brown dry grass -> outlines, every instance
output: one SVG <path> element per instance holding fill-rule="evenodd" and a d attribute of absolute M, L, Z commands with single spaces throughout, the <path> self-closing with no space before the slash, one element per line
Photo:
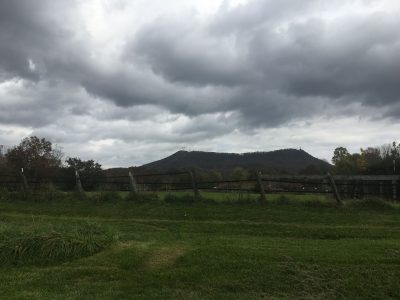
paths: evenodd
<path fill-rule="evenodd" d="M 182 245 L 176 245 L 172 247 L 166 247 L 160 248 L 155 250 L 147 261 L 145 265 L 146 268 L 150 270 L 156 270 L 164 267 L 173 266 L 179 258 L 183 256 L 187 251 L 187 249 Z"/>

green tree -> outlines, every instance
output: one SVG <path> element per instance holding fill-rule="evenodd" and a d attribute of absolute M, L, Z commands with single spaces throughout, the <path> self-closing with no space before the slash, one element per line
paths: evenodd
<path fill-rule="evenodd" d="M 66 159 L 66 170 L 65 175 L 69 178 L 75 178 L 75 172 L 78 171 L 81 178 L 85 189 L 93 190 L 99 187 L 101 179 L 104 177 L 102 168 L 101 164 L 98 163 L 93 160 L 86 160 L 86 161 L 76 157 L 72 158 L 70 157 Z"/>
<path fill-rule="evenodd" d="M 387 174 L 400 173 L 400 145 L 395 142 L 384 145 L 380 147 L 369 147 L 365 149 L 361 148 L 359 153 L 350 154 L 345 147 L 339 147 L 335 149 L 332 161 L 334 164 L 334 172 L 342 174 Z"/>
<path fill-rule="evenodd" d="M 19 145 L 13 147 L 6 152 L 5 156 L 7 163 L 11 168 L 16 169 L 24 168 L 25 173 L 35 178 L 39 176 L 51 176 L 61 167 L 62 163 L 61 164 L 62 152 L 57 148 L 53 147 L 52 143 L 44 138 L 40 138 L 36 136 L 32 136 L 23 139 Z"/>
<path fill-rule="evenodd" d="M 392 143 L 390 151 L 391 159 L 396 160 L 400 158 L 400 143 L 398 146 L 395 141 L 393 142 Z"/>
<path fill-rule="evenodd" d="M 350 154 L 346 148 L 342 147 L 339 147 L 334 150 L 334 154 L 332 158 L 332 161 L 334 165 L 334 173 L 339 174 L 357 174 L 363 171 L 366 166 L 365 161 L 361 155 L 357 153 Z"/>
<path fill-rule="evenodd" d="M 0 165 L 3 166 L 5 165 L 6 161 L 4 150 L 4 145 L 0 145 Z"/>
<path fill-rule="evenodd" d="M 77 171 L 83 176 L 97 176 L 101 174 L 102 174 L 102 168 L 101 164 L 98 163 L 93 160 L 81 160 L 80 158 L 74 157 L 76 158 L 67 158 L 66 160 L 67 168 L 73 170 L 73 171 Z"/>
<path fill-rule="evenodd" d="M 223 177 L 220 171 L 216 169 L 212 169 L 214 170 L 211 170 L 209 174 L 209 178 L 207 178 L 211 181 L 220 181 L 224 178 Z"/>
<path fill-rule="evenodd" d="M 350 154 L 346 148 L 344 147 L 338 147 L 334 150 L 334 154 L 332 158 L 332 162 L 335 166 L 342 162 L 348 160 L 350 156 Z"/>
<path fill-rule="evenodd" d="M 248 171 L 244 169 L 241 167 L 235 167 L 230 174 L 230 178 L 233 180 L 244 180 L 248 179 L 249 175 Z"/>
<path fill-rule="evenodd" d="M 368 174 L 381 174 L 385 173 L 382 167 L 383 159 L 379 148 L 369 147 L 365 149 L 362 148 L 360 149 L 362 161 L 361 161 L 365 168 L 362 170 Z"/>

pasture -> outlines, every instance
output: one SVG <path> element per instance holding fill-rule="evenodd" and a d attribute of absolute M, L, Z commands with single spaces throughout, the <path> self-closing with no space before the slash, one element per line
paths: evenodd
<path fill-rule="evenodd" d="M 400 299 L 400 211 L 399 206 L 377 200 L 348 200 L 339 208 L 333 199 L 322 196 L 270 196 L 266 204 L 256 203 L 257 194 L 203 194 L 204 199 L 196 202 L 188 194 L 151 194 L 142 197 L 128 198 L 120 193 L 91 194 L 81 198 L 61 193 L 32 200 L 4 192 L 0 198 L 0 278 L 2 299 L 342 299 Z"/>

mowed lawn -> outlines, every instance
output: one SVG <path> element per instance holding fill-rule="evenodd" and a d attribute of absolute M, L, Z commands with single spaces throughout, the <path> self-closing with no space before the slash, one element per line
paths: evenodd
<path fill-rule="evenodd" d="M 18 201 L 0 201 L 0 243 L 4 243 L 12 232 L 17 232 L 21 238 L 34 232 L 44 234 L 55 232 L 65 234 L 89 225 L 112 233 L 114 239 L 110 245 L 92 255 L 43 264 L 36 262 L 11 262 L 4 261 L 0 267 L 0 299 L 342 299 L 400 299 L 400 210 L 375 203 L 357 205 L 348 203 L 341 207 L 328 204 L 334 200 L 314 201 L 303 200 L 299 203 L 283 198 L 266 204 L 212 203 L 167 203 L 160 201 L 142 203 L 122 201 L 96 202 L 86 199 L 78 201 L 65 200 L 48 202 Z"/>

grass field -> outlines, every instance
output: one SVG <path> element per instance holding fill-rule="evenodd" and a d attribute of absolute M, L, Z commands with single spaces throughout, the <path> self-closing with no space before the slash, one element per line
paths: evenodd
<path fill-rule="evenodd" d="M 336 207 L 333 200 L 308 196 L 275 196 L 265 205 L 254 203 L 252 195 L 235 196 L 231 194 L 204 195 L 215 200 L 202 203 L 185 202 L 185 195 L 169 195 L 169 202 L 150 198 L 144 202 L 117 200 L 110 197 L 76 200 L 66 199 L 44 202 L 15 200 L 9 195 L 0 201 L 0 299 L 9 299 L 342 299 L 400 299 L 400 209 L 395 205 L 385 204 L 380 201 L 348 202 L 341 207 Z"/>

